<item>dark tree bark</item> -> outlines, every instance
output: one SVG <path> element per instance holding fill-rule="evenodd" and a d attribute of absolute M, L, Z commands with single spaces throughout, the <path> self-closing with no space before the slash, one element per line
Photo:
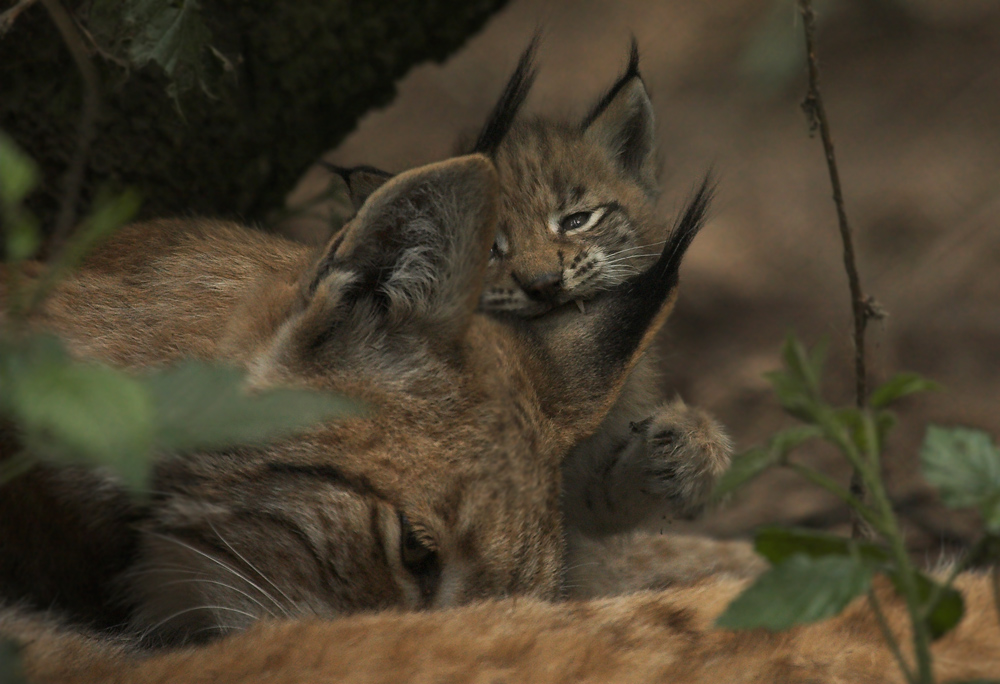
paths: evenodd
<path fill-rule="evenodd" d="M 202 0 L 202 16 L 212 33 L 212 45 L 231 58 L 236 76 L 211 97 L 196 89 L 181 96 L 181 115 L 167 92 L 168 80 L 155 64 L 126 74 L 122 66 L 95 51 L 92 57 L 102 79 L 102 107 L 84 178 L 82 207 L 102 185 L 138 187 L 144 198 L 142 215 L 199 214 L 259 220 L 276 207 L 306 167 L 351 131 L 362 113 L 388 102 L 394 94 L 394 82 L 416 63 L 446 57 L 476 31 L 505 0 L 430 0 L 389 3 L 370 0 Z M 63 176 L 75 149 L 81 102 L 81 82 L 72 58 L 40 2 L 22 13 L 0 42 L 0 127 L 41 165 L 43 184 L 29 202 L 48 227 L 57 212 Z M 86 24 L 86 4 L 68 2 L 66 7 Z"/>

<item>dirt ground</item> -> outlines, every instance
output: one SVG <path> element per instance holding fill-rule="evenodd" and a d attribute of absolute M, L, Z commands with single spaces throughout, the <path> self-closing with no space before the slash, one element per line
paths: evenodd
<path fill-rule="evenodd" d="M 778 366 L 778 347 L 790 329 L 812 344 L 825 334 L 832 340 L 827 395 L 841 403 L 852 402 L 850 309 L 833 204 L 820 141 L 811 137 L 800 106 L 805 86 L 800 25 L 791 0 L 672 0 L 661 2 L 634 0 L 515 0 L 447 63 L 417 67 L 401 83 L 393 105 L 365 116 L 356 131 L 326 158 L 344 165 L 365 163 L 396 171 L 449 156 L 458 135 L 479 126 L 535 28 L 543 29 L 539 76 L 527 110 L 554 116 L 579 117 L 624 66 L 630 33 L 640 41 L 642 72 L 654 99 L 663 169 L 662 215 L 670 217 L 709 166 L 722 178 L 712 219 L 693 247 L 683 270 L 681 300 L 662 341 L 666 351 L 664 390 L 712 410 L 728 427 L 742 450 L 792 422 L 779 408 L 761 374 Z M 944 384 L 946 391 L 904 401 L 886 461 L 893 497 L 907 521 L 912 549 L 932 561 L 966 543 L 979 527 L 975 515 L 943 509 L 920 478 L 917 454 L 927 423 L 970 425 L 1000 435 L 1000 9 L 992 0 L 827 0 L 819 41 L 824 95 L 833 128 L 849 214 L 855 229 L 863 287 L 889 313 L 869 334 L 872 380 L 878 382 L 901 370 L 917 371 Z M 726 506 L 693 523 L 669 523 L 671 530 L 704 532 L 722 537 L 748 536 L 760 524 L 777 522 L 846 530 L 847 512 L 828 496 L 785 472 L 773 472 L 761 478 Z M 284 231 L 314 243 L 327 235 L 329 204 L 285 223 Z M 300 207 L 327 186 L 326 173 L 313 168 L 289 200 Z M 847 470 L 831 452 L 816 448 L 801 457 L 846 482 Z"/>

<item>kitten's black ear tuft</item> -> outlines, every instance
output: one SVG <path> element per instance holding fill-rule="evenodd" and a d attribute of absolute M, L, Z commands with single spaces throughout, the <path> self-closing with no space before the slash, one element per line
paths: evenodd
<path fill-rule="evenodd" d="M 540 36 L 537 32 L 522 54 L 500 97 L 479 134 L 471 152 L 493 156 L 509 132 L 517 115 L 524 103 L 537 75 L 534 65 L 534 60 Z"/>
<path fill-rule="evenodd" d="M 639 72 L 639 56 L 637 42 L 633 37 L 628 65 L 624 73 L 595 105 L 584 119 L 581 126 L 586 137 L 601 146 L 620 168 L 641 184 L 651 196 L 656 194 L 654 119 L 652 105 Z"/>
<path fill-rule="evenodd" d="M 632 79 L 641 78 L 639 71 L 639 54 L 637 41 L 633 35 L 631 40 L 628 64 L 624 72 L 615 83 L 598 101 L 583 120 L 582 128 L 587 129 L 608 107 L 611 102 L 617 97 L 620 92 Z"/>
<path fill-rule="evenodd" d="M 368 197 L 394 176 L 394 175 L 371 166 L 363 165 L 349 168 L 336 165 L 321 159 L 318 164 L 341 177 L 346 184 L 350 200 L 355 211 L 359 210 Z"/>

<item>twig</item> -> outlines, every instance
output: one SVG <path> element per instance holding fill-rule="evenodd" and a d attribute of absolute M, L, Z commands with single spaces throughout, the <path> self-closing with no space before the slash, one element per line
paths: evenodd
<path fill-rule="evenodd" d="M 991 572 L 994 606 L 996 610 L 998 622 L 1000 622 L 1000 565 L 994 565 Z"/>
<path fill-rule="evenodd" d="M 884 638 L 895 658 L 906 679 L 910 684 L 914 684 L 917 680 L 905 658 L 880 605 L 876 595 L 875 588 L 870 588 L 868 595 L 869 603 L 875 615 Z"/>
<path fill-rule="evenodd" d="M 2 37 L 12 26 L 22 12 L 35 4 L 38 0 L 20 0 L 17 4 L 0 14 L 0 37 Z"/>
<path fill-rule="evenodd" d="M 851 232 L 846 213 L 831 131 L 819 87 L 819 72 L 815 43 L 815 14 L 810 0 L 799 0 L 799 8 L 803 18 L 809 77 L 808 93 L 802 105 L 810 121 L 813 130 L 819 129 L 823 143 L 839 224 L 839 228 L 844 250 L 843 256 L 850 289 L 854 327 L 856 403 L 859 409 L 867 405 L 867 377 L 865 351 L 865 328 L 875 306 L 863 295 L 857 270 Z M 856 467 L 852 474 L 850 488 L 851 494 L 860 500 L 865 500 L 865 490 L 860 471 Z M 852 515 L 852 537 L 871 537 L 870 531 L 859 516 Z"/>
<path fill-rule="evenodd" d="M 111 62 L 127 71 L 130 66 L 127 60 L 118 57 L 102 47 L 89 30 L 80 21 L 75 21 L 74 25 L 90 45 L 90 53 L 95 54 L 107 61 Z"/>
<path fill-rule="evenodd" d="M 60 33 L 76 64 L 83 82 L 83 101 L 75 151 L 66 173 L 59 212 L 48 251 L 50 255 L 60 251 L 76 221 L 77 206 L 90 147 L 96 132 L 96 122 L 100 107 L 98 76 L 72 19 L 58 0 L 41 0 Z"/>

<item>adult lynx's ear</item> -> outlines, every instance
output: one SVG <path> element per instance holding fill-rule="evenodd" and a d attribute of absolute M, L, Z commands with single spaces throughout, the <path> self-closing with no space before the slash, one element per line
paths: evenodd
<path fill-rule="evenodd" d="M 639 59 L 637 43 L 633 38 L 629 62 L 625 72 L 593 108 L 583 122 L 582 127 L 586 138 L 601 146 L 620 167 L 642 185 L 651 196 L 656 194 L 654 117 L 652 105 L 638 69 Z"/>
<path fill-rule="evenodd" d="M 322 160 L 318 163 L 328 170 L 338 175 L 346 184 L 349 198 L 355 211 L 359 210 L 364 203 L 372 194 L 394 176 L 390 173 L 371 166 L 363 165 L 349 168 L 343 167 Z"/>
<path fill-rule="evenodd" d="M 667 318 L 676 299 L 680 265 L 689 246 L 703 224 L 713 191 L 711 178 L 706 178 L 688 204 L 682 216 L 669 237 L 657 262 L 646 270 L 589 301 L 583 314 L 570 304 L 524 324 L 532 328 L 535 339 L 545 346 L 546 371 L 558 379 L 541 388 L 543 400 L 555 415 L 575 429 L 593 427 L 599 422 L 616 399 L 622 384 Z"/>
<path fill-rule="evenodd" d="M 436 339 L 453 340 L 462 335 L 477 304 L 484 281 L 489 248 L 494 236 L 499 185 L 493 165 L 482 155 L 470 155 L 406 171 L 389 180 L 370 196 L 353 220 L 332 239 L 325 252 L 303 282 L 310 309 L 360 307 L 389 326 L 432 325 Z"/>

